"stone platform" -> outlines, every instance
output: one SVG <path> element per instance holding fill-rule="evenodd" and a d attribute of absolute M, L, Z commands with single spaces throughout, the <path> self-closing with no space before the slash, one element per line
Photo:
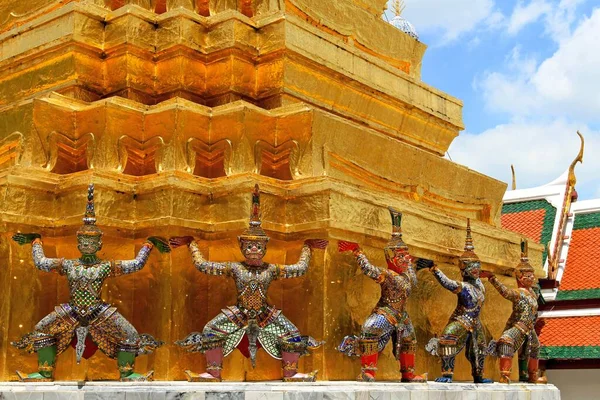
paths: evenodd
<path fill-rule="evenodd" d="M 479 385 L 466 383 L 443 384 L 432 382 L 421 384 L 377 383 L 367 384 L 355 382 L 324 382 L 293 384 L 284 384 L 280 382 L 242 383 L 189 383 L 177 381 L 173 382 L 152 382 L 135 384 L 111 382 L 80 382 L 24 383 L 8 382 L 0 383 L 0 400 L 57 400 L 61 399 L 76 400 L 198 400 L 560 400 L 560 391 L 554 385 L 502 384 Z"/>

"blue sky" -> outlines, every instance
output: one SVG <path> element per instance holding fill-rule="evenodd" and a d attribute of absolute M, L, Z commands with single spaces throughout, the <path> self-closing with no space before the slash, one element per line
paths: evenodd
<path fill-rule="evenodd" d="M 579 145 L 576 131 L 580 130 L 586 138 L 584 164 L 577 167 L 579 199 L 600 198 L 600 114 L 600 0 L 405 0 L 405 10 L 402 15 L 415 26 L 421 41 L 428 45 L 422 68 L 423 81 L 464 101 L 464 120 L 466 128 L 450 147 L 449 154 L 453 160 L 505 182 L 510 182 L 510 163 L 516 166 L 518 188 L 539 186 L 552 181 L 563 173 L 577 154 Z"/>

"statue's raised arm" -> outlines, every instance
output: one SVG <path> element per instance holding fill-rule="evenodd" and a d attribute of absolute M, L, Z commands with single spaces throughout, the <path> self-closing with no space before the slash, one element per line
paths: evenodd
<path fill-rule="evenodd" d="M 32 256 L 35 267 L 40 270 L 45 272 L 49 272 L 56 270 L 60 273 L 62 273 L 62 268 L 64 259 L 60 258 L 49 258 L 45 256 L 40 234 L 36 233 L 17 233 L 11 238 L 20 245 L 31 243 L 32 245 Z"/>
<path fill-rule="evenodd" d="M 435 265 L 430 269 L 434 276 L 441 286 L 450 291 L 456 294 L 462 290 L 462 286 L 461 282 L 456 281 L 449 278 Z"/>
<path fill-rule="evenodd" d="M 192 236 L 183 236 L 181 237 L 174 237 L 169 240 L 169 243 L 173 249 L 186 245 L 188 246 L 192 259 L 192 261 L 197 270 L 208 275 L 219 275 L 230 276 L 232 269 L 231 267 L 232 263 L 228 262 L 214 262 L 206 260 L 200 248 Z"/>
<path fill-rule="evenodd" d="M 311 258 L 313 249 L 325 249 L 328 244 L 328 240 L 316 239 L 310 239 L 305 241 L 299 260 L 297 263 L 289 265 L 277 265 L 278 273 L 278 278 L 293 278 L 302 276 L 307 273 Z"/>
<path fill-rule="evenodd" d="M 137 272 L 143 269 L 145 266 L 152 250 L 155 246 L 161 253 L 167 253 L 171 251 L 167 240 L 161 237 L 149 237 L 143 245 L 135 259 L 129 260 L 119 260 L 111 262 L 111 276 L 117 276 L 129 274 Z"/>

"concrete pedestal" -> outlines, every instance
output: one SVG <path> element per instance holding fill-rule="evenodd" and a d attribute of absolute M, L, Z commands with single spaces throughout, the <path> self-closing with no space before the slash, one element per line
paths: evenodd
<path fill-rule="evenodd" d="M 0 400 L 57 400 L 61 399 L 76 400 L 254 400 L 560 400 L 560 391 L 554 385 L 500 384 L 479 385 L 466 383 L 443 384 L 432 382 L 424 384 L 375 383 L 369 384 L 354 382 L 323 382 L 296 384 L 284 384 L 280 382 L 240 383 L 229 382 L 223 383 L 190 383 L 179 381 L 175 382 L 153 382 L 134 384 L 130 383 L 98 382 L 13 383 L 13 382 L 0 383 Z"/>

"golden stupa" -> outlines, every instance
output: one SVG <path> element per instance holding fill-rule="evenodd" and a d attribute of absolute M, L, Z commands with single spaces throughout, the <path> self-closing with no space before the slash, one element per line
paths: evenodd
<path fill-rule="evenodd" d="M 505 184 L 443 158 L 454 137 L 463 129 L 461 101 L 423 83 L 419 76 L 425 45 L 380 18 L 387 0 L 2 0 L 0 10 L 0 380 L 15 380 L 14 369 L 35 370 L 36 358 L 9 346 L 59 303 L 69 299 L 65 278 L 34 269 L 29 246 L 20 247 L 9 239 L 14 231 L 42 233 L 47 256 L 78 257 L 74 234 L 84 213 L 87 183 L 95 183 L 98 223 L 106 233 L 102 258 L 131 259 L 147 235 L 195 235 L 210 260 L 242 259 L 235 238 L 247 225 L 252 187 L 259 182 L 262 191 L 263 226 L 272 237 L 266 261 L 280 263 L 296 262 L 303 239 L 321 237 L 333 241 L 325 252 L 317 251 L 307 277 L 274 283 L 269 299 L 305 332 L 328 343 L 301 361 L 303 370 L 320 369 L 320 379 L 347 380 L 355 378 L 361 366 L 335 350 L 343 335 L 355 333 L 379 297 L 379 287 L 361 274 L 351 255 L 337 253 L 335 239 L 359 241 L 373 262 L 385 265 L 382 250 L 391 232 L 388 205 L 404 211 L 404 237 L 414 256 L 434 258 L 451 277 L 460 277 L 456 262 L 464 245 L 466 218 L 471 217 L 476 250 L 486 269 L 507 273 L 519 262 L 519 236 L 498 227 Z M 153 253 L 148 266 L 136 275 L 109 280 L 103 295 L 142 332 L 148 332 L 167 343 L 154 354 L 137 360 L 139 370 L 155 369 L 157 380 L 184 380 L 184 369 L 202 370 L 204 356 L 186 354 L 171 343 L 202 326 L 223 307 L 236 301 L 232 281 L 205 276 L 194 270 L 188 252 L 181 249 L 167 255 Z M 408 304 L 418 334 L 417 372 L 429 372 L 430 379 L 439 374 L 439 364 L 422 349 L 429 338 L 442 330 L 455 304 L 455 296 L 434 283 L 428 271 L 420 271 L 420 286 Z M 78 366 L 71 348 L 57 360 L 57 380 L 115 379 L 118 375 L 114 362 L 100 353 Z M 271 380 L 281 377 L 280 363 L 260 351 L 256 370 L 238 351 L 224 361 L 225 380 Z M 490 335 L 499 336 L 512 306 L 490 289 L 482 319 Z M 398 367 L 388 347 L 380 361 L 380 379 L 399 379 Z M 542 276 L 542 246 L 531 244 L 530 259 Z M 462 355 L 457 358 L 457 380 L 470 378 L 470 367 Z M 492 358 L 486 363 L 487 375 L 498 374 Z"/>

